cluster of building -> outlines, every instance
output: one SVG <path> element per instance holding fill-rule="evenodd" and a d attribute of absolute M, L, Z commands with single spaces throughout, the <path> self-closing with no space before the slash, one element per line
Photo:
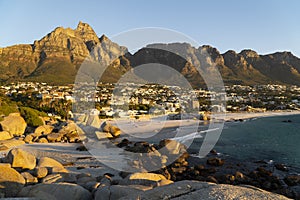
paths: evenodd
<path fill-rule="evenodd" d="M 76 95 L 74 95 L 74 102 L 94 101 L 102 105 L 100 112 L 107 116 L 112 116 L 116 114 L 121 117 L 146 114 L 157 115 L 174 114 L 183 111 L 199 110 L 202 107 L 199 103 L 199 95 L 206 98 L 215 98 L 219 94 L 203 90 L 194 90 L 182 88 L 175 86 L 170 86 L 154 84 L 144 84 L 124 83 L 122 84 L 99 84 L 95 92 L 94 88 L 84 84 L 82 84 L 76 91 Z"/>
<path fill-rule="evenodd" d="M 227 98 L 227 111 L 253 111 L 258 112 L 268 110 L 285 110 L 289 109 L 294 110 L 300 110 L 300 86 L 291 86 L 272 84 L 268 85 L 246 86 L 238 85 L 226 86 Z"/>
<path fill-rule="evenodd" d="M 73 85 L 61 86 L 56 86 L 48 85 L 47 83 L 25 82 L 18 82 L 16 83 L 12 83 L 0 87 L 1 93 L 6 95 L 9 96 L 23 95 L 27 95 L 30 99 L 33 94 L 35 98 L 42 99 L 42 100 L 49 101 L 58 100 L 56 99 L 62 100 L 73 101 Z"/>
<path fill-rule="evenodd" d="M 46 102 L 50 102 L 56 100 L 61 100 L 75 102 L 94 102 L 99 105 L 99 113 L 105 116 L 126 116 L 146 114 L 169 114 L 181 112 L 190 112 L 191 110 L 204 111 L 208 112 L 212 110 L 222 112 L 231 111 L 236 112 L 241 111 L 262 112 L 268 110 L 300 109 L 300 87 L 296 86 L 274 85 L 267 85 L 247 86 L 239 85 L 225 86 L 225 90 L 219 92 L 215 92 L 203 89 L 194 90 L 181 88 L 177 86 L 171 86 L 152 84 L 136 84 L 132 83 L 114 84 L 100 84 L 96 87 L 85 84 L 80 85 L 52 86 L 45 83 L 23 82 L 7 84 L 0 87 L 1 92 L 8 96 L 12 96 L 20 94 L 27 95 L 29 99 L 33 94 L 34 97 Z"/>

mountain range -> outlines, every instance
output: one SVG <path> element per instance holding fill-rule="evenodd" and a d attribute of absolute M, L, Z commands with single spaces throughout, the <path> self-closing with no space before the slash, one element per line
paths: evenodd
<path fill-rule="evenodd" d="M 144 63 L 155 62 L 171 66 L 183 75 L 196 87 L 204 85 L 203 79 L 193 65 L 193 63 L 199 63 L 199 54 L 205 50 L 216 64 L 221 75 L 224 81 L 225 85 L 238 84 L 250 85 L 271 83 L 300 85 L 300 59 L 289 52 L 280 52 L 264 55 L 260 55 L 256 52 L 249 49 L 241 51 L 240 53 L 230 50 L 222 54 L 215 48 L 205 45 L 198 47 L 194 47 L 187 43 L 155 44 L 150 44 L 131 55 L 126 47 L 121 46 L 113 42 L 107 37 L 103 35 L 99 38 L 92 28 L 86 23 L 79 22 L 78 26 L 74 29 L 59 27 L 54 30 L 39 40 L 35 40 L 33 44 L 23 44 L 0 48 L 0 82 L 23 81 L 32 81 L 47 82 L 53 84 L 64 84 L 73 83 L 77 72 L 83 61 L 88 57 L 90 62 L 107 62 L 114 60 L 109 66 L 102 77 L 101 81 L 106 82 L 116 82 L 123 74 L 139 65 Z M 163 50 L 166 46 L 174 52 L 184 55 L 186 59 L 177 59 L 175 54 L 173 55 Z M 154 50 L 153 48 L 163 49 L 160 52 Z"/>

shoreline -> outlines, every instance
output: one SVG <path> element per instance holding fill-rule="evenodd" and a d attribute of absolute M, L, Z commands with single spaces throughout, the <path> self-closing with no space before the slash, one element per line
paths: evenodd
<path fill-rule="evenodd" d="M 179 127 L 196 127 L 194 126 L 203 127 L 207 126 L 215 121 L 223 122 L 228 123 L 238 121 L 242 121 L 257 118 L 272 117 L 281 116 L 300 115 L 300 111 L 289 110 L 287 111 L 276 111 L 256 112 L 258 113 L 250 112 L 243 112 L 223 113 L 219 113 L 211 115 L 212 119 L 207 121 L 203 120 L 193 119 L 169 120 L 164 120 L 160 121 L 159 119 L 144 119 L 134 120 L 136 119 L 127 120 L 121 119 L 123 120 L 114 119 L 116 120 L 108 120 L 110 124 L 120 127 L 124 133 L 137 137 L 141 136 L 140 139 L 146 138 L 150 136 L 150 137 L 155 135 L 162 130 L 175 131 Z M 103 120 L 102 123 L 107 120 Z"/>
<path fill-rule="evenodd" d="M 250 112 L 237 112 L 220 114 L 216 114 L 212 115 L 213 117 L 213 119 L 219 120 L 223 120 L 227 122 L 231 122 L 237 120 L 244 120 L 256 118 L 271 117 L 281 116 L 300 115 L 300 111 L 296 110 L 288 110 L 286 111 L 275 111 L 257 112 L 258 113 Z"/>

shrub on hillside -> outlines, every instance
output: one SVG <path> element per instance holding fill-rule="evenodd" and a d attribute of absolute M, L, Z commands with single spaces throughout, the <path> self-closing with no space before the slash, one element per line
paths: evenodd
<path fill-rule="evenodd" d="M 3 118 L 4 116 L 8 116 L 11 113 L 19 112 L 18 108 L 15 102 L 10 101 L 7 97 L 0 94 L 0 121 L 4 119 Z"/>
<path fill-rule="evenodd" d="M 46 114 L 44 113 L 29 107 L 21 107 L 20 110 L 21 116 L 25 119 L 26 123 L 30 126 L 36 127 L 44 124 L 40 116 L 46 116 Z"/>
<path fill-rule="evenodd" d="M 1 105 L 0 108 L 0 114 L 3 115 L 7 116 L 11 113 L 14 113 L 19 112 L 17 106 L 15 105 Z"/>

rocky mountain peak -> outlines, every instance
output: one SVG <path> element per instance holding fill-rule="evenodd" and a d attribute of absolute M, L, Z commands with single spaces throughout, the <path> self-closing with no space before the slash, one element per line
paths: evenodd
<path fill-rule="evenodd" d="M 80 21 L 76 29 L 76 32 L 81 36 L 85 43 L 86 42 L 91 41 L 95 41 L 96 43 L 99 42 L 99 39 L 97 35 L 90 25 L 86 23 L 84 23 Z"/>
<path fill-rule="evenodd" d="M 58 27 L 56 28 L 51 32 L 41 39 L 40 41 L 45 40 L 53 40 L 55 41 L 62 38 L 69 37 L 76 37 L 76 32 L 72 29 L 70 28 Z"/>
<path fill-rule="evenodd" d="M 58 27 L 56 28 L 49 34 L 47 35 L 49 36 L 54 34 L 57 35 L 61 34 L 64 30 L 64 28 L 62 27 Z"/>
<path fill-rule="evenodd" d="M 202 46 L 198 48 L 201 49 L 211 52 L 214 52 L 220 54 L 220 52 L 215 48 L 209 45 L 202 45 Z"/>
<path fill-rule="evenodd" d="M 247 62 L 243 56 L 244 55 L 238 54 L 234 51 L 232 50 L 230 50 L 223 54 L 223 56 L 225 61 L 225 65 L 233 69 L 234 68 L 241 67 L 245 70 L 247 67 Z"/>
<path fill-rule="evenodd" d="M 193 47 L 188 43 L 181 43 L 177 42 L 175 43 L 158 43 L 148 44 L 147 43 L 146 48 L 159 49 L 167 51 L 176 52 L 182 53 L 179 55 L 184 55 L 188 52 L 194 51 L 196 49 Z"/>
<path fill-rule="evenodd" d="M 292 53 L 287 51 L 282 51 L 284 52 L 277 52 L 273 54 L 270 54 L 270 56 L 276 60 L 288 60 L 292 58 L 296 58 L 295 57 Z"/>
<path fill-rule="evenodd" d="M 100 42 L 108 42 L 111 40 L 104 34 L 99 38 L 100 40 Z"/>
<path fill-rule="evenodd" d="M 230 56 L 228 55 L 232 56 L 236 56 L 238 54 L 233 50 L 229 50 L 223 54 L 225 55 L 223 56 L 227 55 Z"/>
<path fill-rule="evenodd" d="M 77 26 L 76 30 L 80 32 L 83 31 L 84 32 L 93 31 L 92 27 L 88 24 L 86 23 L 84 23 L 81 21 L 80 20 Z"/>
<path fill-rule="evenodd" d="M 224 64 L 224 60 L 222 56 L 219 51 L 215 48 L 209 45 L 204 45 L 200 47 L 199 46 L 198 50 L 203 51 L 203 50 L 207 52 L 215 63 L 219 65 L 220 65 Z"/>
<path fill-rule="evenodd" d="M 125 55 L 128 51 L 128 50 L 126 47 L 120 46 L 116 43 L 112 42 L 106 35 L 102 35 L 99 40 L 99 42 L 98 44 L 94 44 L 93 43 L 92 48 L 89 48 L 91 56 L 98 62 L 106 63 L 110 63 L 111 61 L 116 59 L 121 56 Z"/>
<path fill-rule="evenodd" d="M 230 62 L 234 63 L 239 61 L 240 62 L 244 60 L 244 57 L 242 55 L 238 54 L 234 51 L 232 50 L 230 50 L 226 52 L 223 54 L 224 59 L 228 62 Z"/>
<path fill-rule="evenodd" d="M 259 57 L 258 53 L 250 49 L 244 49 L 246 50 L 242 50 L 239 54 L 245 57 L 246 58 L 259 58 Z"/>

